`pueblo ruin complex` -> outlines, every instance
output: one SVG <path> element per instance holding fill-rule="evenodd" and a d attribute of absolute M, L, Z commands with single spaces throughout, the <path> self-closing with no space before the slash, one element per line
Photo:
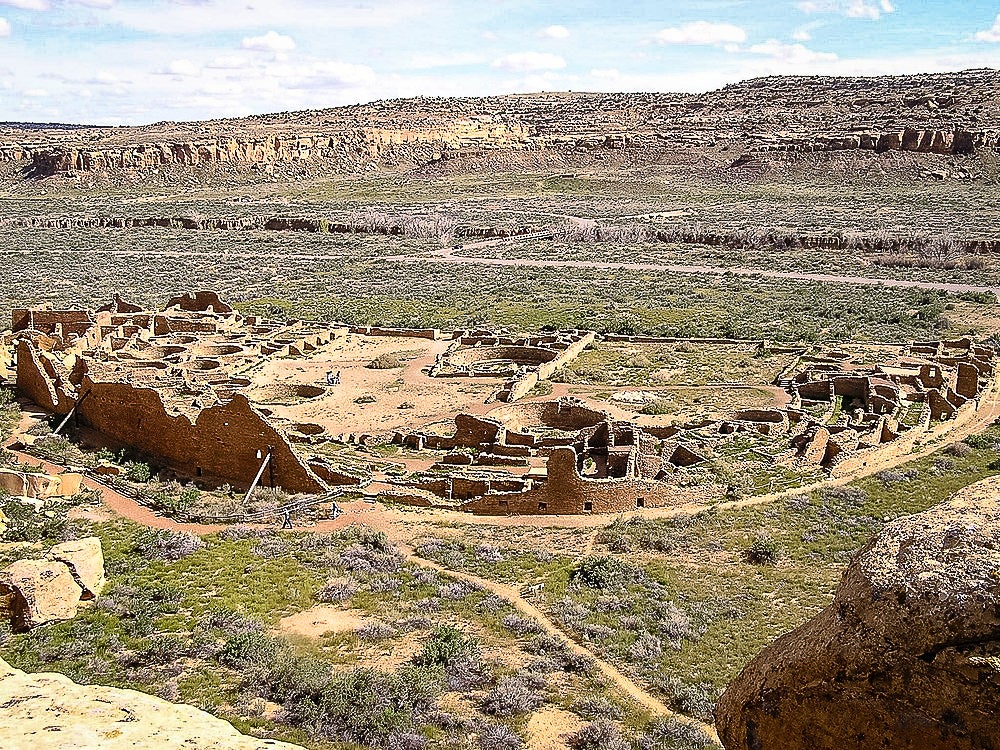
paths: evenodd
<path fill-rule="evenodd" d="M 334 487 L 404 504 L 451 508 L 478 514 L 553 514 L 612 513 L 673 505 L 724 495 L 728 479 L 716 471 L 724 463 L 744 474 L 759 468 L 770 484 L 753 488 L 766 491 L 852 471 L 950 430 L 992 385 L 995 351 L 966 339 L 879 346 L 866 353 L 769 347 L 766 342 L 701 341 L 707 346 L 753 346 L 787 354 L 788 363 L 773 385 L 778 406 L 733 411 L 724 418 L 681 421 L 668 414 L 629 418 L 614 402 L 556 393 L 548 381 L 599 339 L 592 331 L 562 331 L 524 337 L 501 332 L 382 329 L 299 321 L 274 322 L 238 313 L 211 291 L 171 298 L 162 311 L 144 310 L 119 298 L 96 310 L 15 309 L 10 343 L 19 393 L 53 415 L 53 424 L 75 424 L 82 442 L 133 452 L 166 475 L 201 485 L 280 487 L 289 493 L 322 494 Z M 607 337 L 640 345 L 681 343 L 674 339 Z"/>

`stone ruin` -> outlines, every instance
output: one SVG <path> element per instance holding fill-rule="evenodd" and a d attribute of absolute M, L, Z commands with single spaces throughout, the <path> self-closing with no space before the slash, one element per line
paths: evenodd
<path fill-rule="evenodd" d="M 13 321 L 18 389 L 37 404 L 136 451 L 184 479 L 247 488 L 255 482 L 297 493 L 319 494 L 335 486 L 363 486 L 367 495 L 416 505 L 452 508 L 479 514 L 613 513 L 711 500 L 720 496 L 720 483 L 701 474 L 733 456 L 732 445 L 743 442 L 742 455 L 795 476 L 843 476 L 878 460 L 885 452 L 908 453 L 919 440 L 948 432 L 952 420 L 976 408 L 994 373 L 995 350 L 966 339 L 879 346 L 871 363 L 862 352 L 785 350 L 796 358 L 775 383 L 787 393 L 787 407 L 742 410 L 720 420 L 649 424 L 615 417 L 569 397 L 556 400 L 524 400 L 531 391 L 595 342 L 596 334 L 585 330 L 521 336 L 485 331 L 400 330 L 293 321 L 279 324 L 235 312 L 211 292 L 172 298 L 164 310 L 152 313 L 118 299 L 96 311 L 16 310 Z M 449 341 L 423 373 L 429 378 L 483 378 L 498 382 L 487 401 L 498 404 L 485 414 L 457 414 L 446 427 L 406 428 L 345 441 L 367 445 L 390 442 L 411 451 L 430 452 L 436 462 L 432 470 L 400 471 L 379 479 L 309 454 L 309 447 L 332 439 L 321 426 L 291 423 L 256 402 L 259 397 L 271 403 L 287 389 L 304 398 L 323 396 L 323 385 L 253 384 L 247 373 L 273 357 L 304 357 L 347 335 L 407 337 Z"/>
<path fill-rule="evenodd" d="M 916 343 L 908 347 L 881 347 L 883 363 L 868 365 L 838 350 L 811 357 L 802 350 L 791 368 L 777 380 L 790 396 L 788 408 L 745 409 L 726 419 L 656 426 L 620 421 L 570 400 L 522 403 L 496 409 L 485 416 L 459 415 L 448 437 L 425 431 L 395 434 L 394 442 L 410 449 L 448 451 L 439 467 L 454 471 L 425 478 L 395 480 L 394 500 L 422 505 L 441 505 L 481 514 L 534 513 L 608 513 L 672 505 L 711 498 L 711 488 L 691 485 L 685 469 L 708 464 L 727 439 L 741 435 L 777 440 L 777 450 L 763 456 L 775 466 L 801 472 L 819 471 L 828 476 L 843 476 L 874 462 L 886 451 L 908 454 L 917 441 L 948 432 L 951 420 L 976 408 L 994 373 L 995 350 L 966 339 Z M 494 366 L 495 343 L 484 348 L 485 360 Z M 545 468 L 529 469 L 532 459 L 543 459 Z"/>
<path fill-rule="evenodd" d="M 549 379 L 556 371 L 570 362 L 595 341 L 595 332 L 573 330 L 538 336 L 518 337 L 501 335 L 490 331 L 477 331 L 463 332 L 456 335 L 447 351 L 437 359 L 429 374 L 435 377 L 505 377 L 507 381 L 494 397 L 499 401 L 512 402 L 524 397 L 540 382 Z"/>
<path fill-rule="evenodd" d="M 299 493 L 319 493 L 328 487 L 293 449 L 287 434 L 245 392 L 251 381 L 241 374 L 268 357 L 300 356 L 346 332 L 344 328 L 298 322 L 279 324 L 237 314 L 213 293 L 201 292 L 171 299 L 163 311 L 151 312 L 118 299 L 94 312 L 71 310 L 14 310 L 13 317 L 18 391 L 46 410 L 59 415 L 72 415 L 78 423 L 142 454 L 188 478 L 246 488 L 261 467 L 264 456 L 271 456 L 260 483 Z M 317 386 L 313 395 L 324 393 Z"/>

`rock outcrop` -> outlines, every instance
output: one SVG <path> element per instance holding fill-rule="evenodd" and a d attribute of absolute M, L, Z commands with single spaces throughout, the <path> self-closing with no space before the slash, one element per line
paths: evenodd
<path fill-rule="evenodd" d="M 0 598 L 4 601 L 14 632 L 23 632 L 38 626 L 74 618 L 81 602 L 92 600 L 101 592 L 105 584 L 103 555 L 100 540 L 94 537 L 56 545 L 47 553 L 45 559 L 25 559 L 15 562 L 0 572 Z"/>
<path fill-rule="evenodd" d="M 875 750 L 994 750 L 1000 747 L 1000 479 L 991 479 L 967 489 L 939 507 L 891 523 L 855 557 L 845 572 L 832 604 L 813 620 L 776 641 L 753 660 L 722 696 L 715 711 L 719 733 L 727 750 Z"/>
<path fill-rule="evenodd" d="M 121 750 L 137 748 L 155 748 L 163 750 L 301 750 L 300 746 L 242 735 L 227 722 L 190 706 L 172 704 L 156 697 L 135 691 L 96 686 L 82 686 L 57 673 L 26 674 L 0 660 L 0 703 L 3 707 L 3 719 L 0 723 L 0 746 L 6 750 L 63 750 L 67 748 L 99 748 L 103 750 Z"/>
<path fill-rule="evenodd" d="M 350 107 L 195 123 L 164 123 L 136 128 L 0 127 L 0 164 L 13 164 L 32 177 L 62 174 L 135 172 L 148 175 L 176 169 L 204 168 L 229 172 L 248 170 L 270 176 L 277 169 L 299 171 L 365 172 L 374 169 L 409 169 L 464 157 L 510 158 L 511 153 L 549 151 L 558 158 L 579 153 L 605 159 L 610 152 L 677 153 L 690 149 L 803 152 L 853 150 L 959 155 L 998 148 L 1000 141 L 1000 76 L 995 70 L 971 70 L 947 74 L 872 77 L 772 77 L 749 80 L 699 95 L 668 93 L 547 93 L 469 98 L 418 98 L 374 102 Z"/>

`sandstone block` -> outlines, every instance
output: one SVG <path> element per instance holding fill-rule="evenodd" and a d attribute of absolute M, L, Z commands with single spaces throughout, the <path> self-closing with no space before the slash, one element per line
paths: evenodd
<path fill-rule="evenodd" d="M 101 541 L 95 537 L 90 537 L 83 539 L 65 543 L 54 546 L 47 555 L 48 558 L 66 565 L 83 591 L 83 600 L 91 600 L 100 594 L 105 584 L 104 561 Z"/>
<path fill-rule="evenodd" d="M 21 560 L 0 571 L 0 588 L 12 591 L 14 595 L 11 607 L 12 626 L 15 631 L 22 632 L 46 623 L 70 619 L 75 616 L 82 592 L 68 566 L 60 562 L 45 560 Z"/>

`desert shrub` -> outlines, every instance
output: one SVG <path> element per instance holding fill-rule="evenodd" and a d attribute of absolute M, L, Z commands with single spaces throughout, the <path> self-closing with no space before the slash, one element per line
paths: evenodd
<path fill-rule="evenodd" d="M 126 465 L 126 477 L 129 481 L 137 483 L 148 483 L 152 477 L 152 472 L 151 468 L 148 464 L 140 462 L 128 462 Z"/>
<path fill-rule="evenodd" d="M 591 588 L 600 589 L 606 589 L 623 585 L 631 578 L 631 571 L 628 566 L 616 558 L 612 557 L 588 557 L 572 571 L 571 578 Z"/>
<path fill-rule="evenodd" d="M 643 633 L 633 643 L 629 648 L 628 655 L 631 661 L 644 663 L 658 659 L 663 654 L 663 645 L 660 638 L 649 633 Z"/>
<path fill-rule="evenodd" d="M 743 559 L 747 562 L 754 565 L 776 565 L 781 555 L 780 549 L 777 543 L 769 537 L 765 536 L 759 536 L 742 553 Z"/>
<path fill-rule="evenodd" d="M 869 499 L 868 493 L 864 490 L 858 487 L 843 485 L 845 486 L 829 487 L 824 488 L 819 492 L 820 500 L 826 504 L 840 504 L 855 507 L 859 507 L 865 504 Z"/>
<path fill-rule="evenodd" d="M 520 750 L 523 745 L 521 738 L 511 727 L 502 723 L 490 723 L 483 725 L 480 729 L 477 743 L 480 750 Z"/>
<path fill-rule="evenodd" d="M 963 442 L 977 450 L 996 450 L 1000 444 L 995 431 L 989 431 L 976 435 L 971 435 L 965 438 Z"/>
<path fill-rule="evenodd" d="M 877 473 L 875 476 L 883 485 L 887 487 L 899 482 L 906 481 L 911 481 L 919 477 L 919 472 L 915 470 L 902 471 L 894 470 L 884 470 Z"/>
<path fill-rule="evenodd" d="M 351 599 L 357 593 L 358 589 L 357 583 L 350 579 L 336 579 L 330 581 L 316 593 L 314 598 L 321 603 L 339 603 Z"/>
<path fill-rule="evenodd" d="M 419 666 L 432 667 L 447 667 L 461 660 L 478 659 L 480 654 L 480 646 L 477 640 L 467 635 L 460 629 L 449 626 L 438 626 L 432 632 L 430 636 L 424 644 L 421 652 L 414 657 L 414 663 Z"/>
<path fill-rule="evenodd" d="M 621 720 L 624 715 L 622 708 L 617 704 L 603 697 L 594 697 L 584 699 L 573 704 L 571 708 L 573 712 L 590 721 L 607 720 L 614 721 Z"/>
<path fill-rule="evenodd" d="M 677 712 L 711 722 L 715 703 L 714 688 L 708 684 L 689 684 L 677 678 L 658 674 L 652 681 L 655 688 L 659 690 L 666 698 L 667 705 Z"/>
<path fill-rule="evenodd" d="M 256 620 L 246 617 L 240 613 L 224 607 L 213 607 L 199 617 L 198 622 L 199 627 L 206 630 L 217 629 L 232 635 L 243 632 L 260 631 L 264 629 L 263 624 Z"/>
<path fill-rule="evenodd" d="M 705 750 L 717 748 L 716 743 L 698 726 L 671 718 L 653 721 L 639 736 L 637 740 L 637 746 L 639 750 Z"/>
<path fill-rule="evenodd" d="M 133 551 L 146 559 L 173 562 L 184 558 L 196 552 L 205 546 L 201 539 L 189 533 L 164 530 L 144 529 L 137 534 L 133 544 Z"/>
<path fill-rule="evenodd" d="M 944 449 L 944 452 L 949 455 L 958 458 L 965 458 L 972 454 L 974 450 L 972 446 L 965 442 L 957 442 L 951 444 Z"/>
<path fill-rule="evenodd" d="M 366 641 L 381 641 L 393 637 L 397 634 L 397 630 L 390 624 L 382 622 L 369 622 L 357 630 L 356 634 L 359 640 Z"/>
<path fill-rule="evenodd" d="M 393 573 L 401 569 L 404 557 L 396 550 L 387 551 L 364 544 L 354 544 L 341 553 L 337 563 L 346 570 L 364 574 Z"/>
<path fill-rule="evenodd" d="M 616 724 L 606 720 L 600 720 L 587 725 L 569 737 L 568 744 L 572 750 L 628 750 L 628 744 L 623 738 L 621 732 Z"/>
<path fill-rule="evenodd" d="M 365 366 L 370 369 L 381 370 L 403 368 L 405 364 L 398 353 L 383 353 L 372 360 Z"/>
<path fill-rule="evenodd" d="M 675 409 L 668 400 L 658 398 L 644 405 L 641 410 L 641 414 L 648 415 L 661 416 L 671 414 Z"/>
<path fill-rule="evenodd" d="M 432 707 L 440 692 L 439 678 L 426 670 L 404 667 L 394 674 L 365 668 L 355 669 L 346 673 L 334 674 L 327 662 L 312 658 L 291 657 L 274 660 L 262 670 L 252 670 L 245 676 L 244 686 L 262 692 L 264 697 L 282 705 L 281 720 L 319 737 L 335 742 L 383 746 L 390 747 L 390 738 L 397 739 L 410 734 L 415 729 L 417 717 Z"/>
<path fill-rule="evenodd" d="M 33 505 L 24 503 L 11 497 L 0 495 L 0 511 L 6 518 L 7 529 L 2 538 L 8 542 L 37 542 L 43 540 L 54 540 L 61 537 L 68 523 L 65 513 L 60 509 L 49 509 L 54 512 L 36 511 Z"/>
<path fill-rule="evenodd" d="M 535 620 L 513 613 L 504 616 L 502 620 L 504 627 L 518 635 L 522 635 L 535 634 L 541 632 L 542 628 Z"/>
<path fill-rule="evenodd" d="M 463 599 L 479 590 L 474 584 L 464 581 L 456 581 L 454 582 L 442 584 L 438 589 L 438 594 L 441 598 L 455 601 Z"/>
<path fill-rule="evenodd" d="M 521 675 L 512 675 L 501 678 L 490 691 L 483 701 L 482 708 L 486 713 L 500 717 L 510 717 L 519 716 L 535 710 L 542 705 L 544 699 L 528 681 Z"/>

